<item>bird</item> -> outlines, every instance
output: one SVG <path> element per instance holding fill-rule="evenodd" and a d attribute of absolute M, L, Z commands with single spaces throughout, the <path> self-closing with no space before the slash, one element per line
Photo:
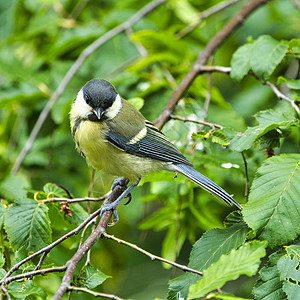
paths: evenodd
<path fill-rule="evenodd" d="M 113 203 L 104 205 L 101 210 L 101 216 L 105 211 L 113 210 L 117 219 L 116 207 L 123 199 L 129 196 L 133 188 L 138 185 L 141 179 L 150 173 L 165 170 L 181 174 L 219 199 L 230 205 L 234 205 L 241 211 L 241 205 L 237 202 L 224 190 L 211 180 L 193 168 L 191 164 L 173 143 L 156 127 L 150 122 L 129 102 L 122 98 L 114 86 L 109 82 L 103 79 L 92 79 L 81 88 L 72 104 L 70 112 L 70 125 L 73 138 L 77 149 L 92 168 L 130 180 L 130 185 L 125 190 Z"/>

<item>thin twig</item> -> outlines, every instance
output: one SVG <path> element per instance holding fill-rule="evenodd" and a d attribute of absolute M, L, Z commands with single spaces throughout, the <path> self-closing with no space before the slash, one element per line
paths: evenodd
<path fill-rule="evenodd" d="M 224 1 L 217 4 L 204 11 L 200 12 L 198 15 L 198 20 L 194 23 L 185 28 L 175 36 L 177 36 L 177 38 L 182 38 L 187 35 L 191 32 L 197 27 L 198 27 L 201 22 L 205 19 L 214 14 L 221 11 L 234 4 L 240 1 L 241 0 L 233 0 L 229 1 Z"/>
<path fill-rule="evenodd" d="M 77 198 L 72 199 L 61 197 L 57 197 L 44 199 L 42 200 L 38 200 L 39 203 L 59 202 L 75 203 L 80 202 L 89 201 L 98 202 L 106 200 L 109 196 L 110 196 L 111 192 L 110 190 L 108 193 L 100 197 L 95 198 L 91 197 Z"/>
<path fill-rule="evenodd" d="M 110 235 L 105 232 L 104 231 L 103 235 L 105 238 L 114 240 L 115 241 L 120 244 L 123 244 L 140 252 L 144 254 L 149 257 L 150 257 L 151 260 L 157 260 L 171 265 L 175 267 L 179 268 L 185 272 L 189 272 L 194 273 L 198 275 L 202 276 L 202 272 L 190 268 L 184 265 L 179 264 L 168 260 L 150 253 L 150 252 L 147 251 L 141 248 L 134 244 L 128 242 L 124 240 L 117 238 L 113 235 Z"/>
<path fill-rule="evenodd" d="M 246 180 L 245 187 L 245 198 L 246 202 L 248 202 L 249 194 L 249 181 L 248 170 L 247 161 L 244 153 L 243 151 L 241 152 L 244 163 L 245 171 L 245 176 Z"/>
<path fill-rule="evenodd" d="M 265 84 L 269 86 L 273 91 L 278 98 L 280 100 L 284 100 L 290 103 L 294 108 L 298 114 L 299 116 L 300 114 L 300 109 L 296 103 L 296 101 L 287 97 L 287 96 L 280 92 L 276 86 L 272 83 L 268 81 L 266 81 Z"/>
<path fill-rule="evenodd" d="M 91 248 L 97 241 L 105 231 L 112 216 L 112 210 L 104 212 L 99 222 L 99 223 L 95 229 L 73 256 L 67 263 L 67 268 L 61 283 L 54 296 L 52 300 L 57 300 L 61 299 L 69 287 L 73 277 L 76 268 L 78 264 Z M 111 203 L 119 197 L 124 190 L 124 187 L 118 185 L 114 187 L 111 195 L 105 203 Z"/>
<path fill-rule="evenodd" d="M 216 124 L 203 121 L 198 120 L 194 120 L 186 118 L 180 116 L 176 116 L 172 114 L 170 115 L 170 119 L 179 120 L 185 122 L 190 122 L 203 125 L 206 126 L 207 126 L 213 129 L 217 128 L 222 129 L 223 127 L 223 126 Z"/>
<path fill-rule="evenodd" d="M 2 288 L 1 286 L 1 290 L 6 294 L 8 300 L 12 300 L 6 288 L 4 286 Z"/>
<path fill-rule="evenodd" d="M 111 294 L 101 293 L 95 292 L 89 289 L 81 287 L 69 286 L 68 289 L 69 290 L 71 291 L 82 292 L 93 295 L 95 297 L 101 297 L 110 299 L 115 300 L 126 300 L 124 299 L 119 297 Z"/>
<path fill-rule="evenodd" d="M 210 40 L 209 44 L 204 49 L 191 69 L 188 73 L 180 83 L 176 89 L 162 112 L 158 118 L 153 122 L 160 130 L 164 125 L 169 119 L 173 112 L 178 102 L 198 75 L 202 73 L 202 68 L 207 62 L 209 58 L 216 50 L 229 36 L 232 32 L 242 25 L 246 18 L 253 12 L 261 6 L 270 0 L 253 0 L 242 8 L 239 13 L 232 18 L 214 38 Z"/>
<path fill-rule="evenodd" d="M 167 0 L 154 0 L 146 5 L 129 19 L 127 21 L 112 29 L 92 43 L 82 51 L 75 62 L 68 71 L 51 97 L 42 111 L 26 143 L 18 157 L 11 171 L 12 174 L 15 174 L 19 169 L 23 161 L 27 154 L 31 149 L 36 138 L 48 115 L 52 107 L 57 100 L 62 94 L 70 81 L 82 65 L 86 58 L 90 55 L 97 49 L 105 43 L 115 36 L 131 27 L 138 21 L 143 17 L 151 12 Z"/>
<path fill-rule="evenodd" d="M 53 267 L 45 269 L 36 270 L 20 274 L 10 277 L 6 280 L 6 284 L 8 284 L 13 281 L 26 278 L 31 277 L 38 275 L 43 275 L 49 273 L 58 272 L 62 272 L 66 270 L 67 266 L 62 266 L 60 267 Z"/>
<path fill-rule="evenodd" d="M 38 251 L 27 257 L 12 267 L 1 280 L 0 282 L 1 286 L 1 290 L 7 283 L 7 281 L 10 275 L 14 272 L 19 269 L 19 267 L 28 261 L 37 256 L 45 252 L 48 252 L 57 245 L 65 240 L 71 236 L 78 233 L 82 228 L 94 218 L 100 214 L 101 208 L 100 208 L 92 214 L 76 228 L 49 245 Z"/>

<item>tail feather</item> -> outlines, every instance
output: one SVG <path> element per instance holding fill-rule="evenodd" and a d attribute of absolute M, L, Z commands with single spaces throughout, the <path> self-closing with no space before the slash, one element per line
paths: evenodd
<path fill-rule="evenodd" d="M 188 178 L 189 179 L 215 196 L 230 205 L 235 205 L 238 209 L 242 209 L 241 205 L 238 203 L 224 190 L 208 178 L 191 167 L 187 165 L 183 164 L 173 164 L 172 167 L 174 167 L 175 171 L 177 171 Z"/>

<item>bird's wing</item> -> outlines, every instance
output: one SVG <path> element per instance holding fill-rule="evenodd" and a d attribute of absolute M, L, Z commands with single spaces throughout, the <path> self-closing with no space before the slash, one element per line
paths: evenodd
<path fill-rule="evenodd" d="M 162 132 L 149 122 L 145 121 L 144 125 L 136 135 L 131 138 L 127 138 L 119 132 L 117 128 L 110 128 L 106 136 L 107 140 L 113 145 L 121 150 L 134 155 L 141 157 L 145 157 L 154 159 L 159 160 L 165 162 L 186 164 L 187 165 L 192 165 L 181 153 L 176 146 L 171 143 Z"/>

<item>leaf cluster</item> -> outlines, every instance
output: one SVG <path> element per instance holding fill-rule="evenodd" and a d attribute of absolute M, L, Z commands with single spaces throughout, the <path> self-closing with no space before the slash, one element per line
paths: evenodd
<path fill-rule="evenodd" d="M 251 297 L 258 299 L 297 299 L 299 294 L 300 222 L 299 188 L 300 184 L 299 115 L 295 109 L 299 102 L 299 62 L 300 42 L 298 38 L 300 12 L 288 1 L 271 1 L 256 13 L 218 49 L 211 61 L 212 65 L 232 66 L 230 74 L 203 74 L 195 79 L 178 104 L 174 114 L 189 120 L 205 120 L 209 126 L 171 119 L 162 130 L 193 164 L 195 168 L 227 190 L 243 207 L 243 211 L 228 213 L 232 210 L 180 175 L 174 180 L 174 174 L 165 172 L 150 174 L 132 194 L 134 201 L 127 206 L 119 208 L 120 223 L 110 230 L 128 240 L 138 240 L 146 248 L 170 260 L 188 262 L 188 267 L 203 272 L 203 277 L 193 273 L 176 273 L 166 286 L 172 270 L 165 264 L 167 275 L 163 277 L 160 265 L 158 272 L 138 255 L 132 255 L 132 249 L 127 250 L 102 240 L 96 244 L 86 262 L 81 262 L 74 275 L 72 285 L 94 291 L 114 293 L 130 299 L 153 299 L 157 297 L 172 299 L 244 299 Z M 138 108 L 151 122 L 160 114 L 175 89 L 191 68 L 199 54 L 210 40 L 244 4 L 237 3 L 204 19 L 199 13 L 226 1 L 212 1 L 174 0 L 165 3 L 135 24 L 131 29 L 115 36 L 89 56 L 52 108 L 50 113 L 17 175 L 11 175 L 10 171 L 42 110 L 64 76 L 82 51 L 97 38 L 128 19 L 149 1 L 110 1 L 29 1 L 22 1 L 1 1 L 0 6 L 0 195 L 0 274 L 2 278 L 13 266 L 65 235 L 86 220 L 91 212 L 99 207 L 98 203 L 61 203 L 50 199 L 83 197 L 87 196 L 90 180 L 90 172 L 83 159 L 76 153 L 69 127 L 68 113 L 72 102 L 81 86 L 90 78 L 104 78 L 110 80 L 122 95 Z M 92 230 L 92 225 L 81 234 L 69 237 L 45 253 L 21 264 L 12 276 L 47 268 L 64 266 Z M 57 273 L 21 278 L 6 285 L 7 293 L 14 299 L 45 299 L 53 296 L 63 278 Z M 101 196 L 109 190 L 113 178 L 108 174 L 97 173 L 92 196 Z M 85 294 L 72 292 L 72 299 L 91 299 Z M 271 89 L 271 85 L 287 97 L 282 99 Z M 156 288 L 158 280 L 164 289 Z"/>

